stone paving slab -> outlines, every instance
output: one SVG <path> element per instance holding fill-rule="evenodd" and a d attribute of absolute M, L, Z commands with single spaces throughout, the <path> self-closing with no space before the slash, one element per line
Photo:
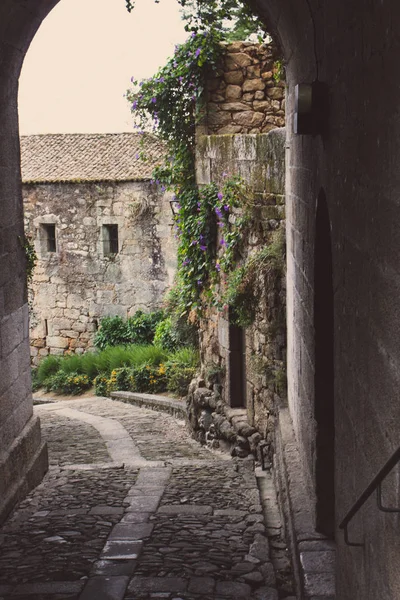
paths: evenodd
<path fill-rule="evenodd" d="M 233 460 L 200 446 L 189 437 L 184 425 L 170 416 L 105 399 L 89 398 L 36 407 L 38 414 L 43 416 L 43 437 L 48 436 L 51 467 L 43 482 L 19 506 L 0 530 L 0 598 L 6 600 L 17 598 L 31 600 L 209 600 L 277 600 L 274 574 L 256 479 L 250 461 Z M 127 456 L 129 448 L 133 449 L 132 456 Z"/>

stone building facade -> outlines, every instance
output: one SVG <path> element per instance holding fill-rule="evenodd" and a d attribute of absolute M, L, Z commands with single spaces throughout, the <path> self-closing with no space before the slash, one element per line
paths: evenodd
<path fill-rule="evenodd" d="M 187 402 L 189 420 L 196 438 L 214 447 L 222 447 L 241 457 L 249 454 L 260 455 L 260 443 L 267 445 L 269 458 L 273 455 L 275 419 L 280 405 L 286 403 L 285 269 L 264 270 L 259 266 L 250 288 L 248 302 L 254 302 L 254 321 L 247 327 L 237 327 L 231 310 L 226 307 L 222 311 L 211 304 L 200 324 L 200 340 L 202 371 L 200 379 L 192 384 Z M 226 175 L 240 175 L 252 197 L 251 222 L 248 233 L 241 243 L 241 257 L 237 269 L 281 237 L 280 255 L 282 268 L 284 264 L 285 213 L 284 198 L 285 130 L 277 128 L 269 133 L 202 136 L 197 140 L 197 179 L 199 186 L 212 182 L 222 184 Z M 243 214 L 243 209 L 239 209 L 234 219 Z"/>
<path fill-rule="evenodd" d="M 35 365 L 47 354 L 81 353 L 92 346 L 94 334 L 102 317 L 117 315 L 127 318 L 139 309 L 147 311 L 160 307 L 164 295 L 174 276 L 176 256 L 176 248 L 171 230 L 172 216 L 168 194 L 163 193 L 150 180 L 152 169 L 162 159 L 163 149 L 159 142 L 151 138 L 146 139 L 145 150 L 149 158 L 145 163 L 136 156 L 141 149 L 139 134 L 119 134 L 77 135 L 47 135 L 23 137 L 21 141 L 23 188 L 26 233 L 34 242 L 38 258 L 31 287 L 31 357 Z"/>

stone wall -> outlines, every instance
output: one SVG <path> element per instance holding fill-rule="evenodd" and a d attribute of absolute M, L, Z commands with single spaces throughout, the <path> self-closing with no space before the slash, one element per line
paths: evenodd
<path fill-rule="evenodd" d="M 228 311 L 210 307 L 200 323 L 202 371 L 201 378 L 192 384 L 188 398 L 189 421 L 198 440 L 209 443 L 212 447 L 221 446 L 230 450 L 234 455 L 245 456 L 250 452 L 256 453 L 262 440 L 272 454 L 274 424 L 277 407 L 286 397 L 285 283 L 285 274 L 283 269 L 271 283 L 267 275 L 260 271 L 255 286 L 255 293 L 259 293 L 254 323 L 242 332 L 234 327 Z M 242 262 L 272 241 L 272 235 L 280 231 L 284 234 L 285 218 L 284 195 L 284 150 L 285 130 L 276 129 L 268 134 L 220 136 L 205 136 L 198 139 L 197 152 L 197 177 L 199 185 L 212 181 L 221 182 L 224 173 L 241 175 L 254 195 L 257 217 L 249 237 L 243 241 Z M 236 339 L 243 334 L 242 348 L 238 351 L 244 355 L 244 389 L 238 393 L 234 370 L 238 369 Z"/>
<path fill-rule="evenodd" d="M 32 288 L 31 333 L 31 354 L 34 364 L 48 354 L 81 353 L 92 346 L 94 334 L 101 318 L 110 315 L 130 316 L 138 309 L 149 311 L 161 305 L 163 296 L 173 279 L 175 268 L 175 244 L 170 225 L 172 221 L 168 194 L 159 194 L 149 182 L 64 183 L 23 184 L 26 232 L 33 236 L 39 260 L 35 269 Z M 106 225 L 118 225 L 118 253 L 109 253 Z M 49 224 L 55 224 L 56 252 L 48 251 L 45 228 Z"/>
<path fill-rule="evenodd" d="M 274 44 L 267 44 L 261 45 L 248 42 L 235 42 L 224 46 L 225 51 L 221 68 L 215 77 L 208 82 L 206 112 L 203 123 L 205 128 L 204 133 L 213 134 L 227 134 L 268 132 L 276 127 L 283 127 L 285 123 L 285 84 L 282 80 L 279 67 L 280 61 L 280 56 Z"/>

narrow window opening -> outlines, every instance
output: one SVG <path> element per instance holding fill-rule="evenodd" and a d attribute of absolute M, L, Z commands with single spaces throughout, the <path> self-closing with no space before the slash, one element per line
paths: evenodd
<path fill-rule="evenodd" d="M 48 335 L 48 321 L 46 318 L 44 321 L 44 329 L 45 337 L 49 336 Z"/>
<path fill-rule="evenodd" d="M 112 224 L 108 225 L 103 225 L 103 249 L 104 255 L 117 254 L 119 249 L 118 230 L 118 225 Z"/>
<path fill-rule="evenodd" d="M 56 228 L 55 224 L 42 224 L 42 227 L 45 234 L 45 243 L 46 251 L 48 252 L 55 253 L 56 251 Z"/>

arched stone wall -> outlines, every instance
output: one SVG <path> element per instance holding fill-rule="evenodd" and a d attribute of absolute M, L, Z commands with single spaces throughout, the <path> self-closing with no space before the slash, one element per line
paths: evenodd
<path fill-rule="evenodd" d="M 319 0 L 254 0 L 281 44 L 287 63 L 288 102 L 287 106 L 288 361 L 289 403 L 299 450 L 309 487 L 313 490 L 312 469 L 314 454 L 314 366 L 313 303 L 314 201 L 321 186 L 326 190 L 332 223 L 333 271 L 335 326 L 336 515 L 340 520 L 399 443 L 400 404 L 398 398 L 400 371 L 400 278 L 399 273 L 400 251 L 400 180 L 397 172 L 400 159 L 400 89 L 398 78 L 400 7 L 394 0 L 339 0 L 330 3 Z M 0 474 L 6 491 L 15 484 L 15 476 L 9 474 L 10 457 L 17 447 L 23 448 L 24 428 L 33 424 L 28 378 L 17 377 L 29 355 L 23 328 L 26 318 L 23 256 L 17 240 L 22 231 L 22 210 L 18 163 L 19 159 L 16 98 L 18 76 L 24 53 L 42 18 L 57 3 L 53 0 L 3 0 L 0 9 L 0 278 L 1 350 L 0 451 L 6 475 Z M 400 597 L 399 559 L 400 553 L 397 516 L 380 514 L 372 500 L 361 510 L 353 525 L 352 535 L 365 540 L 365 549 L 344 547 L 340 531 L 338 535 L 338 599 L 343 600 L 374 600 Z M 329 86 L 329 136 L 293 136 L 294 85 L 315 80 L 317 76 Z M 37 455 L 41 446 L 36 436 L 31 453 L 20 453 L 24 474 L 28 473 L 28 456 Z M 384 500 L 399 505 L 395 485 L 389 483 Z"/>

